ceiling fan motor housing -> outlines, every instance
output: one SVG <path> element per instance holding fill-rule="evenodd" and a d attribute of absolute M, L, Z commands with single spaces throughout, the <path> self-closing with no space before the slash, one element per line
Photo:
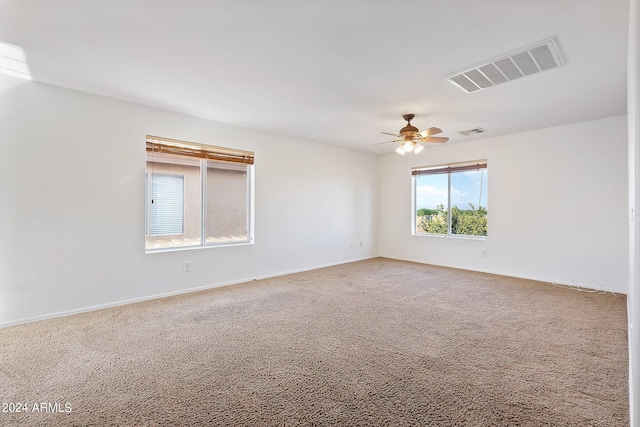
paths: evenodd
<path fill-rule="evenodd" d="M 442 130 L 436 127 L 431 127 L 426 129 L 421 132 L 417 127 L 411 125 L 411 120 L 415 117 L 414 114 L 406 114 L 402 116 L 407 121 L 407 125 L 400 130 L 398 134 L 383 132 L 381 133 L 391 135 L 401 139 L 397 139 L 380 143 L 373 145 L 384 144 L 394 142 L 400 142 L 401 146 L 396 151 L 400 154 L 404 154 L 413 150 L 417 155 L 424 147 L 419 144 L 420 143 L 429 142 L 442 143 L 447 142 L 449 138 L 445 137 L 436 137 L 432 136 L 442 132 Z"/>
<path fill-rule="evenodd" d="M 411 125 L 407 125 L 400 130 L 400 135 L 408 135 L 410 136 L 415 134 L 419 132 L 418 128 L 415 127 Z"/>
<path fill-rule="evenodd" d="M 405 137 L 405 139 L 412 138 L 413 138 L 413 136 L 419 132 L 419 129 L 414 126 L 412 126 L 410 122 L 415 116 L 414 114 L 406 114 L 402 117 L 408 122 L 407 126 L 403 127 L 400 131 L 399 134 Z"/>

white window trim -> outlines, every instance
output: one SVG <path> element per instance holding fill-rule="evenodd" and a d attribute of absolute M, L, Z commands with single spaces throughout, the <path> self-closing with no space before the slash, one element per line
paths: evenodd
<path fill-rule="evenodd" d="M 489 233 L 487 229 L 487 236 L 478 236 L 454 234 L 451 233 L 451 221 L 448 222 L 448 234 L 422 233 L 417 233 L 416 230 L 417 226 L 416 219 L 417 206 L 416 205 L 416 176 L 412 175 L 411 180 L 411 226 L 410 235 L 417 237 L 422 237 L 444 239 L 487 241 Z M 486 159 L 478 160 L 443 164 L 421 167 L 412 168 L 412 171 L 416 169 L 435 169 L 441 167 L 468 165 L 482 163 L 486 165 L 486 169 L 488 170 L 488 163 Z M 448 173 L 448 186 L 447 190 L 448 200 L 448 209 L 450 209 L 451 203 L 451 173 Z"/>
<path fill-rule="evenodd" d="M 158 143 L 168 142 L 169 146 L 177 144 L 181 148 L 187 147 L 191 149 L 195 147 L 204 154 L 200 159 L 201 199 L 201 221 L 200 244 L 188 246 L 153 248 L 147 249 L 145 246 L 145 253 L 156 253 L 225 247 L 253 245 L 255 241 L 254 235 L 255 221 L 255 183 L 253 157 L 253 153 L 245 151 L 192 143 L 178 140 L 156 137 L 147 135 L 147 142 Z M 226 160 L 225 156 L 239 158 L 250 158 L 251 163 L 241 162 L 246 164 L 247 180 L 246 178 L 247 189 L 246 212 L 247 236 L 246 240 L 223 242 L 206 242 L 206 211 L 207 159 Z M 145 236 L 149 236 L 150 224 L 150 204 L 149 209 L 146 213 L 145 226 Z M 148 184 L 146 198 L 150 197 L 151 188 Z M 215 156 L 220 153 L 223 157 L 219 159 Z M 151 176 L 147 170 L 144 177 Z"/>
<path fill-rule="evenodd" d="M 247 165 L 247 186 L 249 187 L 247 193 L 247 241 L 241 241 L 210 243 L 206 243 L 206 201 L 207 159 L 201 159 L 200 167 L 201 191 L 201 205 L 200 244 L 196 245 L 175 247 L 144 249 L 146 253 L 153 253 L 179 251 L 220 247 L 226 247 L 252 245 L 255 243 L 254 234 L 255 215 L 254 214 L 254 165 Z M 149 220 L 149 228 L 150 226 L 150 218 Z"/>

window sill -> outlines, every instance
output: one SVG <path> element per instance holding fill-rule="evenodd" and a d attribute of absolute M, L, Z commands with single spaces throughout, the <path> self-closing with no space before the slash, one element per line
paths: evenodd
<path fill-rule="evenodd" d="M 465 240 L 469 240 L 486 241 L 488 236 L 477 236 L 457 235 L 453 235 L 431 234 L 424 234 L 412 233 L 412 236 L 423 237 L 428 237 L 444 239 Z"/>
<path fill-rule="evenodd" d="M 197 250 L 219 248 L 233 247 L 242 246 L 248 246 L 254 244 L 253 239 L 252 241 L 218 244 L 211 244 L 194 246 L 176 247 L 163 248 L 151 249 L 145 249 L 145 254 L 172 252 L 184 251 Z"/>

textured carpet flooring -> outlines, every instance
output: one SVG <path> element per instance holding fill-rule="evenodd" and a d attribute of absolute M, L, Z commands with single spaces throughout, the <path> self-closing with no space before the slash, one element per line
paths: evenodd
<path fill-rule="evenodd" d="M 157 425 L 286 426 L 628 426 L 626 303 L 624 295 L 583 293 L 542 283 L 384 259 L 376 259 L 2 329 L 0 333 L 0 398 L 3 403 L 0 425 L 153 426 Z M 27 404 L 27 412 L 8 412 L 11 403 Z"/>

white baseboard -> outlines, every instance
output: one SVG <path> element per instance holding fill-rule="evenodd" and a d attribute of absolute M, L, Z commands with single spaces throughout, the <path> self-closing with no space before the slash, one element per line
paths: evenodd
<path fill-rule="evenodd" d="M 368 259 L 377 258 L 377 256 L 370 256 L 361 258 L 309 267 L 266 275 L 251 277 L 225 282 L 207 285 L 147 296 L 91 306 L 34 316 L 27 317 L 0 323 L 0 328 L 49 319 L 77 314 L 146 301 L 189 293 L 226 286 L 250 282 L 252 281 L 282 276 L 307 271 L 360 261 Z"/>
<path fill-rule="evenodd" d="M 498 271 L 483 269 L 472 269 L 467 267 L 456 265 L 441 263 L 426 262 L 423 260 L 404 258 L 397 258 L 390 256 L 380 255 L 381 258 L 393 259 L 395 260 L 412 262 L 420 264 L 431 265 L 462 270 L 471 271 L 502 276 L 530 280 L 569 287 L 582 288 L 598 291 L 617 293 L 627 295 L 626 291 L 617 290 L 604 287 L 598 287 L 577 283 L 569 283 L 547 278 L 532 276 L 515 275 Z"/>
<path fill-rule="evenodd" d="M 267 278 L 276 277 L 308 271 L 320 269 L 334 266 L 372 259 L 380 257 L 376 255 L 375 256 L 371 256 L 351 259 L 351 260 L 332 263 L 326 264 L 305 268 L 276 273 L 276 274 L 263 275 L 256 277 L 256 280 L 267 279 Z"/>
<path fill-rule="evenodd" d="M 344 261 L 313 266 L 292 270 L 229 281 L 158 294 L 85 307 L 23 318 L 0 323 L 0 328 L 82 313 L 141 302 L 220 287 L 227 286 L 275 277 L 277 277 L 345 264 L 372 259 L 380 257 L 384 258 L 457 269 L 537 281 L 559 285 L 577 287 L 624 294 L 627 293 L 622 291 L 596 287 L 582 284 L 570 283 L 564 283 L 539 277 L 515 275 L 497 271 L 466 268 L 458 265 L 430 263 L 415 259 L 405 259 L 382 255 L 378 256 L 372 256 L 362 257 Z"/>

